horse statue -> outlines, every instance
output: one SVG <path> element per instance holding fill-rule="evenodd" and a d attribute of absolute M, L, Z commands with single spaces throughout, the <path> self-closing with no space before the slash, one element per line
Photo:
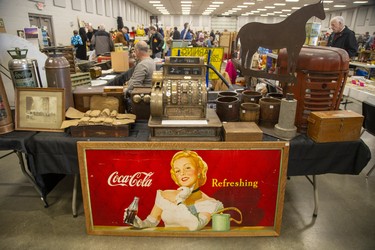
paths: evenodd
<path fill-rule="evenodd" d="M 296 68 L 298 57 L 306 38 L 306 34 L 305 27 L 308 20 L 313 16 L 317 17 L 322 20 L 326 19 L 322 0 L 317 3 L 305 6 L 291 14 L 291 15 L 281 22 L 273 24 L 267 24 L 255 22 L 245 24 L 239 31 L 237 37 L 237 44 L 239 39 L 241 43 L 240 58 L 241 56 L 241 65 L 244 72 L 249 73 L 248 75 L 260 75 L 256 74 L 257 70 L 250 70 L 252 55 L 257 51 L 260 46 L 269 49 L 277 49 L 286 48 L 288 55 L 288 64 L 287 71 L 289 75 L 294 75 Z"/>

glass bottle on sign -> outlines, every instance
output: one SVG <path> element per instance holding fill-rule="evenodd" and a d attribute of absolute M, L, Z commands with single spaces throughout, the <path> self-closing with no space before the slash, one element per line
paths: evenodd
<path fill-rule="evenodd" d="M 125 209 L 125 214 L 124 223 L 131 225 L 133 225 L 136 214 L 137 216 L 138 208 L 138 204 L 139 198 L 135 196 L 132 202 L 129 206 L 129 207 Z"/>

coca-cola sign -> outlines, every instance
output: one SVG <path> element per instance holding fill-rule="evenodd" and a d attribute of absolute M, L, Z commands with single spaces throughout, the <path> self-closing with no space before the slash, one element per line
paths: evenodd
<path fill-rule="evenodd" d="M 119 186 L 140 187 L 149 187 L 152 185 L 152 181 L 151 176 L 155 173 L 153 172 L 137 172 L 133 174 L 125 175 L 119 174 L 118 170 L 113 172 L 113 173 L 109 175 L 108 180 L 108 182 L 107 182 L 109 186 Z"/>
<path fill-rule="evenodd" d="M 280 232 L 283 199 L 286 177 L 286 167 L 288 152 L 288 143 L 284 142 L 245 143 L 187 142 L 109 142 L 77 141 L 80 160 L 80 170 L 87 227 L 88 233 L 101 235 L 156 236 L 203 236 L 207 237 L 248 236 L 256 236 L 260 235 L 277 236 Z M 177 196 L 184 188 L 195 182 L 200 187 L 193 190 L 184 203 L 177 202 Z M 221 212 L 231 214 L 231 218 L 238 220 L 230 223 L 230 228 L 218 227 L 220 219 Z M 198 221 L 197 213 L 211 213 L 211 218 L 199 227 L 188 227 Z M 138 203 L 136 210 L 130 205 L 136 196 Z M 212 221 L 215 214 L 216 222 Z"/>

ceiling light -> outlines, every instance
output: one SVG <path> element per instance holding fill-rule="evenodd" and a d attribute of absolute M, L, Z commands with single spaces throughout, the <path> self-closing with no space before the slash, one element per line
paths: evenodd
<path fill-rule="evenodd" d="M 249 6 L 239 5 L 236 7 L 241 8 L 247 8 Z"/>
<path fill-rule="evenodd" d="M 323 2 L 326 4 L 327 3 L 333 3 L 333 1 L 329 0 Z"/>
<path fill-rule="evenodd" d="M 191 4 L 183 4 L 180 6 L 185 7 L 191 7 Z"/>
<path fill-rule="evenodd" d="M 189 4 L 190 3 L 191 5 L 192 1 L 181 1 L 181 4 L 188 3 Z"/>
<path fill-rule="evenodd" d="M 153 4 L 154 7 L 161 6 L 163 6 L 163 4 Z"/>
<path fill-rule="evenodd" d="M 333 7 L 339 8 L 343 8 L 347 6 L 344 4 L 336 4 L 338 5 L 334 5 Z"/>
<path fill-rule="evenodd" d="M 215 4 L 223 4 L 225 2 L 218 1 L 216 1 L 211 3 Z"/>
<path fill-rule="evenodd" d="M 276 7 L 274 6 L 265 6 L 266 9 L 274 9 Z"/>
<path fill-rule="evenodd" d="M 293 10 L 297 10 L 301 8 L 299 7 L 292 7 Z"/>
<path fill-rule="evenodd" d="M 245 2 L 242 4 L 247 5 L 254 5 L 256 3 L 252 2 Z"/>
<path fill-rule="evenodd" d="M 289 9 L 284 9 L 281 11 L 286 12 L 291 12 L 291 10 Z"/>
<path fill-rule="evenodd" d="M 285 6 L 287 4 L 283 3 L 274 3 L 275 6 Z"/>
<path fill-rule="evenodd" d="M 285 0 L 285 2 L 299 2 L 299 0 Z"/>
<path fill-rule="evenodd" d="M 330 9 L 328 8 L 324 8 L 325 11 L 328 11 Z"/>
<path fill-rule="evenodd" d="M 152 4 L 156 3 L 160 3 L 160 1 L 150 1 L 148 2 Z"/>
<path fill-rule="evenodd" d="M 266 9 L 256 9 L 259 11 L 266 11 Z"/>
<path fill-rule="evenodd" d="M 210 7 L 220 7 L 220 5 L 215 5 L 211 4 L 211 5 L 208 6 Z"/>
<path fill-rule="evenodd" d="M 368 3 L 368 1 L 354 1 L 353 4 L 363 4 Z"/>

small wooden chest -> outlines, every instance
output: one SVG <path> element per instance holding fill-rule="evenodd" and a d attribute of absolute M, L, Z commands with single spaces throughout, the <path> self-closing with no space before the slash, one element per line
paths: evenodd
<path fill-rule="evenodd" d="M 363 121 L 364 117 L 361 115 L 349 110 L 337 110 L 333 111 L 327 111 L 311 112 L 308 118 L 308 127 L 307 134 L 310 138 L 316 142 L 331 142 L 350 141 L 354 141 L 359 139 Z"/>
<path fill-rule="evenodd" d="M 72 126 L 71 125 L 70 130 L 72 137 L 128 137 L 129 135 L 129 125 L 106 126 L 104 125 L 88 125 L 86 126 Z"/>
<path fill-rule="evenodd" d="M 223 122 L 224 136 L 224 140 L 227 141 L 262 141 L 263 137 L 263 133 L 261 129 L 259 128 L 255 122 L 225 122 L 224 124 Z"/>

